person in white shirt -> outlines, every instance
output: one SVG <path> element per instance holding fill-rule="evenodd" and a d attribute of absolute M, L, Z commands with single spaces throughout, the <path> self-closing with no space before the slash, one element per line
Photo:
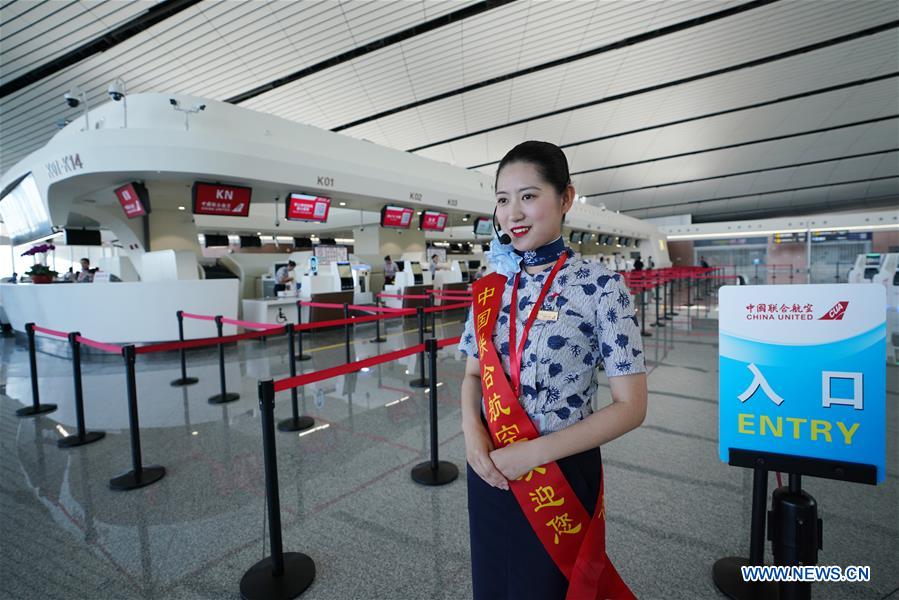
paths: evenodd
<path fill-rule="evenodd" d="M 294 281 L 294 278 L 292 273 L 295 268 L 296 264 L 292 259 L 287 265 L 281 267 L 276 271 L 275 280 L 275 286 L 274 291 L 276 292 L 292 289 L 292 285 Z"/>

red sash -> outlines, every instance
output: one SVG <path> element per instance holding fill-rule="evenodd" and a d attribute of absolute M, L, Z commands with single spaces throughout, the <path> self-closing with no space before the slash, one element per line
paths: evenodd
<path fill-rule="evenodd" d="M 605 521 L 602 479 L 595 512 L 592 518 L 576 495 L 555 461 L 535 468 L 521 478 L 510 482 L 510 488 L 535 533 L 555 563 L 570 582 L 565 600 L 580 600 L 631 599 L 635 597 L 620 577 L 605 552 Z M 499 311 L 506 278 L 495 273 L 479 279 L 473 286 L 475 330 L 478 347 L 483 397 L 489 432 L 497 448 L 517 442 L 536 439 L 540 434 L 518 401 L 503 370 L 502 364 L 492 340 L 492 334 Z"/>

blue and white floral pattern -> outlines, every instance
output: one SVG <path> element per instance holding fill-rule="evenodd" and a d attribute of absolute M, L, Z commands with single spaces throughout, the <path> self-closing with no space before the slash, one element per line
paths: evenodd
<path fill-rule="evenodd" d="M 608 377 L 645 372 L 642 339 L 630 294 L 621 277 L 599 264 L 569 258 L 556 277 L 541 308 L 559 313 L 556 321 L 535 321 L 525 346 L 521 375 L 522 405 L 543 434 L 560 430 L 584 418 L 592 412 L 590 402 L 597 389 L 597 366 L 602 363 Z M 520 333 L 541 288 L 546 273 L 530 275 L 522 271 L 519 285 L 516 318 Z M 509 277 L 504 290 L 500 316 L 494 328 L 493 338 L 505 371 L 509 372 L 508 317 L 513 277 Z M 460 352 L 473 357 L 478 357 L 471 310 L 459 346 Z"/>

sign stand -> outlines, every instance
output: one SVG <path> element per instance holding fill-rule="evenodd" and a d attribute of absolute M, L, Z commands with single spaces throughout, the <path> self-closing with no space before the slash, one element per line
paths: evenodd
<path fill-rule="evenodd" d="M 804 570 L 818 564 L 818 552 L 823 546 L 823 528 L 815 498 L 802 489 L 802 475 L 873 485 L 885 478 L 886 453 L 885 342 L 885 291 L 877 286 L 848 284 L 800 285 L 724 286 L 719 293 L 719 458 L 730 465 L 754 470 L 750 555 L 749 560 L 732 556 L 715 561 L 713 581 L 726 596 L 737 599 L 811 600 L 811 578 L 822 575 Z M 766 512 L 768 471 L 788 473 L 788 485 L 776 489 Z M 770 540 L 775 571 L 744 573 L 743 566 L 763 567 L 765 539 Z M 766 584 L 743 580 L 764 576 L 773 580 Z M 703 293 L 711 298 L 710 288 Z"/>

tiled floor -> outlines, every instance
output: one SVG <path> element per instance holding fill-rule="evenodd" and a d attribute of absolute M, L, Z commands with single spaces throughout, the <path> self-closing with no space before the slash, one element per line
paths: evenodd
<path fill-rule="evenodd" d="M 84 362 L 87 427 L 106 430 L 108 436 L 96 444 L 68 450 L 57 449 L 55 440 L 75 428 L 70 361 L 62 348 L 49 348 L 38 355 L 42 401 L 58 403 L 59 410 L 39 418 L 16 418 L 14 410 L 31 401 L 27 354 L 20 342 L 0 339 L 0 598 L 31 598 L 238 598 L 242 573 L 268 552 L 262 467 L 262 440 L 256 386 L 258 379 L 285 377 L 288 371 L 285 341 L 243 342 L 227 350 L 227 381 L 242 398 L 228 405 L 210 406 L 206 398 L 218 392 L 217 353 L 203 350 L 189 354 L 189 370 L 201 383 L 183 389 L 168 386 L 178 375 L 177 355 L 138 358 L 138 391 L 144 464 L 164 464 L 168 474 L 160 482 L 133 492 L 111 492 L 108 479 L 131 468 L 122 359 L 90 356 Z M 277 432 L 278 457 L 285 550 L 308 553 L 316 562 L 317 576 L 304 599 L 465 599 L 471 595 L 464 477 L 447 486 L 427 489 L 412 482 L 409 470 L 428 455 L 428 395 L 407 385 L 417 372 L 416 356 L 351 376 L 319 382 L 302 389 L 301 411 L 314 417 L 320 429 L 306 435 Z M 694 311 L 688 321 L 684 309 L 674 322 L 645 340 L 650 376 L 650 411 L 643 427 L 604 448 L 609 551 L 615 564 L 639 598 L 721 598 L 710 577 L 716 558 L 747 554 L 752 473 L 720 463 L 717 454 L 717 329 L 714 312 Z M 824 546 L 818 564 L 872 566 L 871 583 L 814 585 L 815 599 L 899 598 L 899 473 L 896 463 L 898 369 L 888 368 L 888 477 L 877 488 L 804 477 L 803 487 L 817 499 L 824 522 Z M 459 425 L 458 395 L 464 364 L 450 346 L 439 355 L 439 445 L 441 457 L 464 468 L 464 447 Z M 359 326 L 353 354 L 360 359 L 417 342 L 417 334 L 410 323 L 390 325 L 388 343 L 372 345 L 373 327 Z M 299 364 L 305 373 L 344 362 L 342 334 L 330 333 L 306 341 L 313 360 Z M 440 338 L 459 334 L 462 315 L 452 315 L 438 331 Z M 277 419 L 290 415 L 290 393 L 278 393 Z M 602 385 L 598 404 L 608 402 L 608 386 Z"/>

